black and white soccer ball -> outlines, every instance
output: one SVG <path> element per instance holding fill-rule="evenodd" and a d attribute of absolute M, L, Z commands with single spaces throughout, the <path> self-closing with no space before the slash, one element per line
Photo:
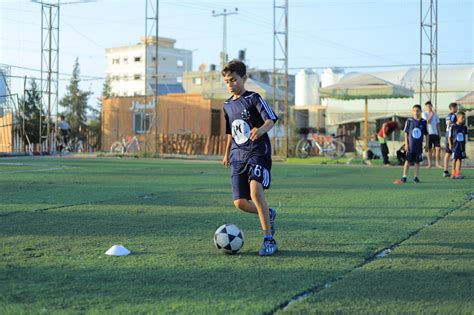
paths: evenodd
<path fill-rule="evenodd" d="M 217 249 L 222 252 L 226 254 L 234 254 L 238 252 L 242 248 L 244 244 L 244 235 L 242 231 L 234 224 L 224 224 L 217 229 L 214 236 L 214 242 Z"/>

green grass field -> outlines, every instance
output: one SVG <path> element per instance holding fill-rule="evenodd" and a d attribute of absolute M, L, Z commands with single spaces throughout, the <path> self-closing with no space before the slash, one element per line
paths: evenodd
<path fill-rule="evenodd" d="M 272 173 L 272 188 L 266 193 L 269 204 L 278 208 L 276 238 L 281 249 L 274 257 L 259 257 L 257 253 L 261 240 L 258 217 L 233 209 L 228 171 L 217 162 L 104 158 L 91 159 L 55 158 L 0 159 L 0 314 L 158 314 L 167 313 L 208 314 L 254 314 L 284 312 L 299 314 L 314 313 L 433 313 L 472 314 L 474 310 L 474 209 L 472 200 L 474 171 L 465 170 L 466 180 L 452 180 L 441 177 L 439 170 L 421 170 L 421 184 L 392 185 L 393 180 L 399 178 L 402 168 L 327 165 L 275 164 Z M 218 253 L 213 244 L 213 232 L 223 223 L 235 223 L 245 231 L 246 243 L 238 255 L 229 256 Z M 108 257 L 104 252 L 114 244 L 123 244 L 134 253 L 125 257 Z M 374 254 L 395 244 L 393 251 L 384 257 L 372 260 Z M 312 292 L 309 296 L 282 309 L 293 298 L 305 292 Z"/>

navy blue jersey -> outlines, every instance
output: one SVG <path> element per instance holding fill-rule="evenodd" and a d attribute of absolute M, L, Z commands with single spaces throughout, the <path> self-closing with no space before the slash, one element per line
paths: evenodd
<path fill-rule="evenodd" d="M 232 145 L 229 159 L 231 164 L 239 164 L 244 165 L 254 163 L 258 163 L 258 161 L 267 160 L 270 164 L 265 167 L 271 167 L 271 144 L 268 134 L 265 134 L 255 141 L 250 141 L 250 131 L 254 128 L 258 128 L 262 126 L 266 120 L 270 119 L 275 122 L 279 119 L 272 109 L 257 92 L 247 91 L 236 100 L 231 98 L 224 102 L 224 114 L 226 122 L 226 133 L 232 135 Z"/>
<path fill-rule="evenodd" d="M 467 135 L 468 131 L 466 125 L 462 124 L 463 125 L 453 124 L 450 129 L 449 137 L 450 136 L 451 137 L 453 146 L 452 149 L 453 152 L 465 152 L 465 146 L 467 138 Z"/>
<path fill-rule="evenodd" d="M 404 130 L 408 135 L 408 141 L 409 147 L 408 152 L 413 153 L 422 153 L 423 149 L 423 136 L 427 134 L 427 123 L 425 119 L 416 120 L 413 118 L 409 118 L 406 122 Z"/>
<path fill-rule="evenodd" d="M 457 120 L 456 115 L 456 113 L 449 113 L 446 117 L 446 132 L 449 133 L 450 125 L 452 126 L 456 121 Z M 448 121 L 452 123 L 449 125 Z"/>

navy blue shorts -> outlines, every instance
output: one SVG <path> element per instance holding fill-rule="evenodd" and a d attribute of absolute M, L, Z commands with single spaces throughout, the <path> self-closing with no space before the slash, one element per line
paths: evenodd
<path fill-rule="evenodd" d="M 250 181 L 255 180 L 260 183 L 261 183 L 264 189 L 269 189 L 271 181 L 271 176 L 270 169 L 259 164 L 248 164 L 240 168 L 231 166 L 232 173 L 231 178 L 233 197 L 234 200 L 239 199 L 244 199 L 251 200 L 250 187 Z"/>
<path fill-rule="evenodd" d="M 407 161 L 412 165 L 416 163 L 419 163 L 423 161 L 423 154 L 421 153 L 417 153 L 407 152 L 406 155 L 406 161 Z"/>
<path fill-rule="evenodd" d="M 465 151 L 458 150 L 454 150 L 454 152 L 452 152 L 452 159 L 455 160 L 459 160 L 466 159 L 466 155 Z"/>

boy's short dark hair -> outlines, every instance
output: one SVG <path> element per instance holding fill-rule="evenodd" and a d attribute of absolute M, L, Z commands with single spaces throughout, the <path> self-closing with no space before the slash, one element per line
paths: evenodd
<path fill-rule="evenodd" d="M 431 101 L 427 101 L 426 103 L 425 101 L 425 107 L 427 105 L 431 105 L 432 107 L 432 105 Z"/>
<path fill-rule="evenodd" d="M 457 116 L 461 116 L 465 117 L 466 116 L 465 112 L 461 111 L 457 113 Z"/>
<path fill-rule="evenodd" d="M 224 66 L 221 72 L 221 73 L 224 77 L 226 75 L 234 72 L 241 77 L 244 77 L 246 74 L 246 66 L 242 61 L 234 59 L 226 64 Z"/>
<path fill-rule="evenodd" d="M 415 104 L 415 106 L 414 104 L 412 108 L 418 108 L 421 112 L 422 110 L 422 109 L 420 105 L 419 104 Z"/>
<path fill-rule="evenodd" d="M 458 104 L 454 102 L 449 104 L 449 109 L 453 108 L 458 106 Z"/>

